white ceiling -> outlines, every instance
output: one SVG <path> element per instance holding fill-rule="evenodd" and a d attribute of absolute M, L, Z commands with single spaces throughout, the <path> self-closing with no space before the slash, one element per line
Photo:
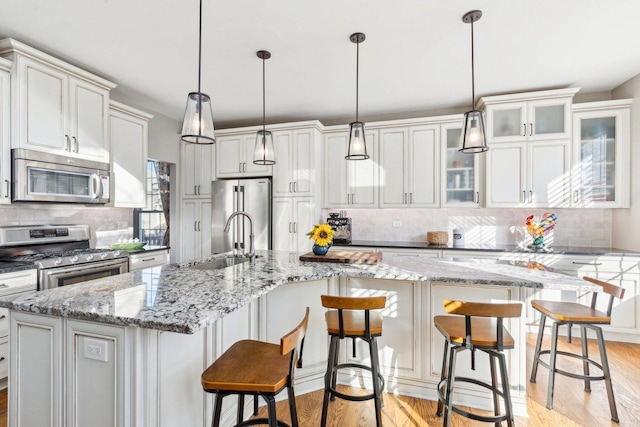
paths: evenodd
<path fill-rule="evenodd" d="M 203 0 L 203 66 L 202 91 L 212 96 L 216 128 L 261 123 L 261 62 L 254 53 L 262 48 L 271 51 L 273 57 L 267 61 L 267 123 L 320 118 L 325 124 L 351 121 L 355 112 L 355 66 L 356 46 L 349 41 L 349 35 L 359 30 L 368 36 L 360 49 L 360 111 L 362 120 L 395 116 L 411 117 L 434 111 L 463 111 L 471 105 L 470 26 L 460 20 L 468 10 L 481 9 L 484 17 L 475 25 L 476 61 L 476 96 L 562 87 L 582 87 L 581 93 L 609 91 L 640 72 L 639 35 L 640 0 L 565 0 L 321 0 Z M 118 83 L 112 98 L 182 121 L 187 93 L 197 89 L 197 44 L 198 0 L 1 0 L 0 37 L 12 37 Z"/>

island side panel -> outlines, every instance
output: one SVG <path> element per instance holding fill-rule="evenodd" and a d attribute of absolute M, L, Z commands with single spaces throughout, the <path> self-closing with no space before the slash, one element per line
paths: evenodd
<path fill-rule="evenodd" d="M 64 388 L 63 383 L 63 323 L 61 318 L 57 317 L 10 311 L 10 358 L 8 426 L 34 426 L 61 427 L 63 423 Z"/>

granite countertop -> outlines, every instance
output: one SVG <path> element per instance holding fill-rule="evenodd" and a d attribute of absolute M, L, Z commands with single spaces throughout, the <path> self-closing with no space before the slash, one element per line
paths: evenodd
<path fill-rule="evenodd" d="M 640 257 L 640 252 L 608 247 L 585 247 L 563 246 L 551 246 L 549 251 L 541 250 L 536 250 L 516 245 L 498 245 L 494 244 L 480 245 L 467 245 L 463 248 L 454 248 L 450 244 L 440 245 L 433 245 L 426 242 L 377 241 L 355 240 L 348 244 L 337 244 L 333 246 L 348 247 L 368 247 L 385 248 L 408 249 L 444 250 L 467 251 L 503 252 L 524 253 L 554 254 L 575 255 L 596 255 L 603 256 L 607 255 L 620 256 L 635 256 Z"/>
<path fill-rule="evenodd" d="M 397 260 L 375 265 L 359 265 L 307 262 L 302 262 L 287 252 L 259 251 L 255 266 L 245 263 L 218 270 L 206 270 L 194 268 L 199 262 L 166 265 L 90 281 L 80 284 L 1 298 L 0 306 L 17 310 L 119 325 L 126 325 L 191 334 L 275 288 L 286 283 L 341 276 L 490 285 L 589 291 L 597 287 L 576 277 L 490 261 L 469 261 L 461 262 L 450 259 Z"/>
<path fill-rule="evenodd" d="M 31 263 L 14 261 L 0 261 L 0 274 L 21 271 L 28 270 L 37 268 L 36 264 Z"/>

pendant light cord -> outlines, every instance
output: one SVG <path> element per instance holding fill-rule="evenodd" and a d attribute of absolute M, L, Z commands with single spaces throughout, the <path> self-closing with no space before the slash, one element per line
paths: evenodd
<path fill-rule="evenodd" d="M 357 51 L 356 72 L 356 122 L 359 122 L 358 113 L 359 87 L 359 46 L 360 42 L 359 41 L 355 44 L 357 45 Z"/>
<path fill-rule="evenodd" d="M 263 69 L 262 71 L 263 77 L 262 81 L 263 85 L 263 136 L 262 134 L 263 140 L 263 146 L 265 145 L 266 141 L 266 112 L 265 114 L 266 108 L 266 92 L 265 85 L 266 87 L 265 78 L 265 58 L 263 55 L 262 62 Z"/>
<path fill-rule="evenodd" d="M 201 68 L 202 46 L 202 0 L 200 0 L 199 13 L 199 43 L 198 66 L 198 106 L 197 110 L 198 116 L 198 135 L 201 136 L 202 134 L 202 104 L 201 81 Z"/>
<path fill-rule="evenodd" d="M 472 72 L 472 110 L 475 110 L 475 79 L 474 74 L 475 76 L 474 65 L 474 32 L 473 27 L 474 23 L 472 19 L 471 22 L 471 56 L 472 62 L 471 66 Z"/>

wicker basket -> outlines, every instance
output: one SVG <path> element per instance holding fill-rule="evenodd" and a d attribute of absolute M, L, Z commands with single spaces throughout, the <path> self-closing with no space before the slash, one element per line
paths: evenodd
<path fill-rule="evenodd" d="M 431 231 L 427 232 L 427 240 L 430 244 L 443 245 L 447 243 L 449 233 L 444 231 Z"/>

